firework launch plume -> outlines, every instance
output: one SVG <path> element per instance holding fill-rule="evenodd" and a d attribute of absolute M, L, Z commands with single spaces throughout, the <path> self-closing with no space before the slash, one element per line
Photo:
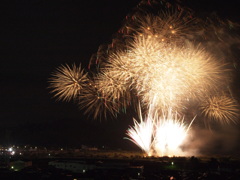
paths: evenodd
<path fill-rule="evenodd" d="M 125 139 L 128 139 L 134 143 L 139 147 L 149 156 L 151 156 L 152 147 L 152 143 L 153 127 L 153 122 L 151 118 L 147 118 L 144 120 L 141 118 L 140 124 L 137 120 L 134 119 L 134 126 L 129 128 L 126 134 L 130 137 Z"/>
<path fill-rule="evenodd" d="M 170 108 L 168 112 L 164 112 L 162 116 L 155 120 L 156 125 L 154 143 L 154 149 L 157 156 L 166 156 L 183 155 L 183 153 L 180 147 L 184 142 L 189 134 L 189 130 L 191 126 L 191 125 L 195 118 L 187 125 L 187 124 L 184 120 L 184 118 L 180 118 L 178 113 L 176 111 L 174 114 Z"/>
<path fill-rule="evenodd" d="M 151 106 L 145 119 L 142 118 L 142 114 L 139 114 L 140 122 L 137 122 L 134 118 L 134 126 L 129 128 L 127 131 L 128 139 L 135 143 L 138 146 L 149 156 L 151 155 L 160 156 L 165 156 L 182 155 L 183 153 L 180 148 L 182 144 L 187 138 L 189 131 L 191 125 L 194 119 L 187 125 L 184 120 L 184 118 L 180 119 L 178 113 L 173 113 L 170 107 L 167 112 L 163 112 L 162 115 L 158 115 Z"/>

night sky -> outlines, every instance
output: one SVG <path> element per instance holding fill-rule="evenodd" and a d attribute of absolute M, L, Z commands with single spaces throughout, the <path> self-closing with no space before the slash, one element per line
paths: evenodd
<path fill-rule="evenodd" d="M 3 4 L 3 20 L 1 23 L 1 64 L 0 69 L 1 89 L 0 98 L 1 102 L 0 117 L 0 145 L 9 144 L 17 144 L 21 145 L 28 144 L 47 146 L 72 146 L 79 147 L 83 144 L 87 145 L 100 146 L 102 145 L 117 148 L 121 148 L 132 149 L 137 148 L 130 141 L 123 139 L 126 130 L 132 122 L 132 117 L 129 115 L 120 115 L 115 119 L 111 119 L 103 121 L 94 120 L 85 116 L 74 103 L 57 102 L 49 92 L 48 85 L 48 79 L 53 71 L 61 64 L 80 64 L 86 69 L 91 55 L 97 52 L 99 45 L 111 42 L 112 35 L 120 28 L 125 17 L 140 1 L 138 0 L 123 0 L 119 1 L 109 0 L 38 0 L 22 0 L 16 1 L 6 0 Z M 199 0 L 191 2 L 190 0 L 182 2 L 197 12 L 205 13 L 211 13 L 216 12 L 219 16 L 240 22 L 239 2 L 229 1 L 219 3 L 217 0 Z"/>

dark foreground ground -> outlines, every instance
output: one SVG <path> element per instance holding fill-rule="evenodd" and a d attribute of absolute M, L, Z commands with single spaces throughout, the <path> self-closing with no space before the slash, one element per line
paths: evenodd
<path fill-rule="evenodd" d="M 135 156 L 127 157 L 100 157 L 94 156 L 92 157 L 34 157 L 30 158 L 22 157 L 8 159 L 8 166 L 3 165 L 6 160 L 6 157 L 1 157 L 0 180 L 43 180 L 51 179 L 66 180 L 94 179 L 99 180 L 104 179 L 111 179 L 115 180 L 120 179 L 147 179 L 152 180 L 156 179 L 165 180 L 215 180 L 215 179 L 222 180 L 240 180 L 240 160 L 236 158 L 226 157 L 159 157 L 161 158 Z M 25 163 L 25 167 L 20 167 L 18 162 Z M 74 171 L 75 165 L 78 166 Z M 16 166 L 19 166 L 18 170 Z M 55 163 L 55 165 L 51 165 Z"/>

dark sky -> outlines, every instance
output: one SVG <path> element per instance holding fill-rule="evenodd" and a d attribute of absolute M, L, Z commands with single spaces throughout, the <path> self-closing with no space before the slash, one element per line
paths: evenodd
<path fill-rule="evenodd" d="M 17 1 L 5 0 L 2 6 L 3 10 L 1 26 L 1 41 L 3 46 L 1 48 L 1 64 L 0 69 L 1 89 L 0 98 L 1 102 L 0 117 L 0 144 L 25 144 L 48 145 L 63 145 L 80 146 L 81 144 L 98 145 L 104 145 L 125 148 L 134 148 L 135 146 L 129 141 L 123 139 L 126 129 L 132 122 L 131 116 L 125 115 L 120 115 L 118 119 L 100 122 L 85 117 L 75 104 L 71 103 L 56 102 L 49 93 L 48 84 L 48 79 L 55 68 L 62 64 L 81 63 L 86 68 L 92 54 L 96 52 L 99 45 L 110 42 L 112 36 L 121 26 L 123 20 L 128 13 L 138 4 L 139 0 L 122 0 L 120 1 L 108 0 L 21 0 Z M 236 20 L 240 20 L 240 14 L 238 10 L 239 4 L 234 1 L 219 2 L 215 0 L 198 0 L 193 2 L 189 1 L 183 1 L 187 5 L 200 12 L 216 12 L 221 16 Z"/>
<path fill-rule="evenodd" d="M 22 1 L 6 1 L 4 8 L 4 20 L 1 26 L 2 34 L 1 41 L 3 42 L 1 64 L 1 102 L 0 125 L 0 144 L 9 143 L 31 143 L 53 145 L 61 144 L 74 145 L 78 146 L 82 144 L 110 144 L 119 140 L 110 138 L 109 134 L 117 135 L 121 141 L 128 126 L 127 123 L 122 124 L 120 120 L 104 122 L 95 121 L 90 118 L 85 117 L 75 104 L 71 103 L 56 102 L 49 93 L 48 84 L 48 79 L 53 71 L 61 64 L 81 63 L 85 67 L 87 66 L 91 55 L 97 51 L 99 45 L 110 42 L 113 34 L 121 27 L 121 23 L 127 14 L 138 2 L 137 0 L 133 1 L 122 1 L 100 0 L 96 1 L 92 0 L 83 1 L 65 0 L 54 1 L 40 0 L 26 0 Z"/>

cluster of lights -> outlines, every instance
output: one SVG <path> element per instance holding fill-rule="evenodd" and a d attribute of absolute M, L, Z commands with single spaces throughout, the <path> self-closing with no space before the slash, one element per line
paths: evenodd
<path fill-rule="evenodd" d="M 23 150 L 24 152 L 27 151 L 37 151 L 38 149 L 38 147 L 36 146 L 28 146 L 26 145 L 22 147 L 13 145 L 12 146 L 6 147 L 0 147 L 0 153 L 3 155 L 8 155 L 12 156 L 17 155 L 23 155 Z M 46 151 L 46 148 L 45 149 Z"/>
<path fill-rule="evenodd" d="M 12 156 L 13 154 L 14 156 L 15 152 L 11 146 L 8 150 L 8 153 L 9 151 Z"/>
<path fill-rule="evenodd" d="M 13 147 L 8 147 L 4 148 L 6 147 L 1 147 L 0 149 L 2 156 L 4 154 L 8 154 L 12 156 L 16 154 L 16 150 L 15 146 L 11 146 Z M 17 149 L 19 148 L 18 146 Z"/>

